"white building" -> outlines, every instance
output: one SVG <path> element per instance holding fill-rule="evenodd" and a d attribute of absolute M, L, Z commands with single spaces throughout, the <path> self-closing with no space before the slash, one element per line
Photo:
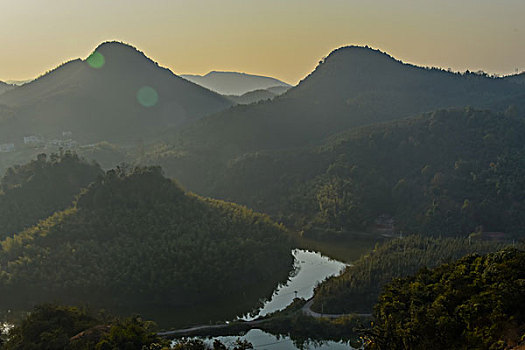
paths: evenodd
<path fill-rule="evenodd" d="M 28 136 L 24 137 L 24 144 L 37 144 L 42 142 L 42 138 L 41 137 L 32 135 L 33 136 Z"/>
<path fill-rule="evenodd" d="M 48 145 L 53 146 L 60 146 L 58 147 L 62 146 L 63 141 L 62 140 L 55 139 L 47 141 Z"/>
<path fill-rule="evenodd" d="M 71 138 L 72 136 L 72 132 L 70 131 L 63 131 L 62 133 L 62 137 L 67 138 L 65 137 Z"/>
<path fill-rule="evenodd" d="M 66 140 L 62 140 L 54 139 L 53 140 L 49 140 L 47 143 L 48 146 L 62 147 L 65 148 L 72 148 L 76 147 L 78 143 L 75 141 L 70 139 Z"/>
<path fill-rule="evenodd" d="M 8 143 L 6 144 L 0 144 L 0 152 L 14 152 L 15 150 L 15 145 L 12 143 Z"/>
<path fill-rule="evenodd" d="M 65 140 L 64 142 L 63 140 L 62 147 L 67 148 L 73 148 L 77 146 L 79 144 L 76 141 L 72 140 Z"/>

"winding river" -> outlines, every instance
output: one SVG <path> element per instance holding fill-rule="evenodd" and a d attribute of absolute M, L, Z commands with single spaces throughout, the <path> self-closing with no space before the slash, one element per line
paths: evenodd
<path fill-rule="evenodd" d="M 317 284 L 328 277 L 340 274 L 347 265 L 341 262 L 326 257 L 318 253 L 300 249 L 294 249 L 292 253 L 295 259 L 295 272 L 290 279 L 287 284 L 279 286 L 275 291 L 270 300 L 264 303 L 264 305 L 256 315 L 246 315 L 239 318 L 245 320 L 252 320 L 256 318 L 285 308 L 290 305 L 295 297 L 306 299 L 312 298 L 314 288 Z"/>
<path fill-rule="evenodd" d="M 245 320 L 252 320 L 258 317 L 286 308 L 293 300 L 296 296 L 300 298 L 308 299 L 313 296 L 313 291 L 316 285 L 328 277 L 340 274 L 347 265 L 342 262 L 328 258 L 318 253 L 300 249 L 296 249 L 292 252 L 295 259 L 295 272 L 291 277 L 287 284 L 279 286 L 272 295 L 271 299 L 265 302 L 262 308 L 255 313 L 250 315 L 245 315 L 237 318 Z M 218 339 L 227 345 L 232 345 L 238 338 L 248 341 L 253 344 L 255 349 L 271 349 L 294 350 L 298 349 L 289 337 L 278 337 L 258 329 L 253 329 L 245 334 L 237 336 L 227 336 L 211 338 L 204 340 L 210 344 L 216 339 Z M 303 349 L 353 349 L 348 343 L 344 343 L 329 341 L 323 342 L 312 342 L 304 346 Z"/>

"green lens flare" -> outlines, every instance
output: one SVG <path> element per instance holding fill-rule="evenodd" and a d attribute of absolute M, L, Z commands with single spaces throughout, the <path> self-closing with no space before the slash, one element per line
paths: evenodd
<path fill-rule="evenodd" d="M 151 107 L 157 104 L 159 96 L 158 95 L 157 91 L 153 88 L 149 86 L 143 86 L 138 90 L 137 95 L 137 99 L 140 104 L 145 107 Z"/>
<path fill-rule="evenodd" d="M 98 69 L 104 66 L 105 62 L 105 60 L 104 56 L 100 53 L 95 51 L 86 59 L 88 60 L 86 60 L 90 67 Z"/>

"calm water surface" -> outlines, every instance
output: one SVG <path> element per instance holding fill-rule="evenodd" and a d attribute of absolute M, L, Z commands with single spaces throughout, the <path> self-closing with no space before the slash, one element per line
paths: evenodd
<path fill-rule="evenodd" d="M 318 283 L 331 276 L 340 274 L 347 264 L 326 257 L 318 253 L 300 249 L 296 249 L 292 252 L 295 258 L 295 272 L 290 279 L 288 283 L 277 288 L 269 301 L 265 302 L 263 307 L 254 315 L 246 315 L 238 318 L 246 320 L 251 320 L 264 315 L 286 308 L 293 300 L 296 296 L 301 298 L 308 299 L 312 297 L 314 288 Z M 298 349 L 289 337 L 278 337 L 258 329 L 253 329 L 243 335 L 217 337 L 206 339 L 206 342 L 211 345 L 216 338 L 227 345 L 232 346 L 238 338 L 248 341 L 253 344 L 255 349 L 271 349 L 294 350 Z M 344 343 L 329 341 L 323 342 L 312 342 L 305 346 L 304 349 L 329 349 L 333 350 L 346 349 L 354 349 L 348 343 Z"/>
<path fill-rule="evenodd" d="M 267 349 L 298 350 L 291 339 L 288 337 L 277 337 L 258 329 L 253 329 L 242 336 L 229 336 L 212 338 L 205 341 L 211 345 L 215 339 L 218 339 L 226 345 L 233 347 L 233 345 L 238 338 L 249 341 L 253 345 L 254 349 Z M 348 344 L 330 341 L 320 342 L 314 343 L 312 342 L 304 346 L 303 349 L 318 349 L 343 350 L 355 349 Z"/>
<path fill-rule="evenodd" d="M 255 315 L 246 315 L 239 318 L 245 320 L 251 320 L 256 318 L 285 308 L 290 305 L 296 296 L 300 298 L 308 299 L 312 297 L 314 288 L 318 283 L 331 276 L 340 274 L 347 265 L 339 261 L 328 258 L 318 253 L 300 249 L 296 249 L 292 251 L 295 260 L 295 272 L 290 279 L 288 283 L 277 288 L 269 301 L 265 302 L 263 308 Z"/>

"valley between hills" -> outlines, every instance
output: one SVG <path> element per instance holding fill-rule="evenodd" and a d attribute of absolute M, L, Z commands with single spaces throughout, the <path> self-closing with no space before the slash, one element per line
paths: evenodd
<path fill-rule="evenodd" d="M 525 87 L 522 74 L 500 77 L 478 72 L 456 72 L 408 64 L 367 46 L 338 47 L 320 61 L 317 67 L 295 86 L 270 77 L 215 71 L 203 76 L 175 74 L 135 47 L 115 41 L 101 43 L 88 57 L 71 60 L 22 85 L 0 83 L 0 308 L 3 322 L 0 349 L 32 349 L 55 341 L 53 349 L 119 349 L 120 339 L 134 338 L 144 349 L 185 348 L 205 349 L 201 339 L 180 339 L 176 346 L 164 338 L 178 334 L 172 329 L 207 330 L 201 336 L 236 336 L 252 328 L 289 339 L 300 347 L 312 341 L 332 341 L 370 349 L 517 349 L 525 343 Z M 281 292 L 311 262 L 296 257 L 309 251 L 319 266 L 338 260 L 344 269 L 331 271 L 291 291 Z M 285 305 L 263 315 L 257 313 L 274 297 L 285 294 L 291 299 Z M 252 313 L 260 317 L 244 323 L 241 316 Z M 250 348 L 239 341 L 237 349 Z"/>

